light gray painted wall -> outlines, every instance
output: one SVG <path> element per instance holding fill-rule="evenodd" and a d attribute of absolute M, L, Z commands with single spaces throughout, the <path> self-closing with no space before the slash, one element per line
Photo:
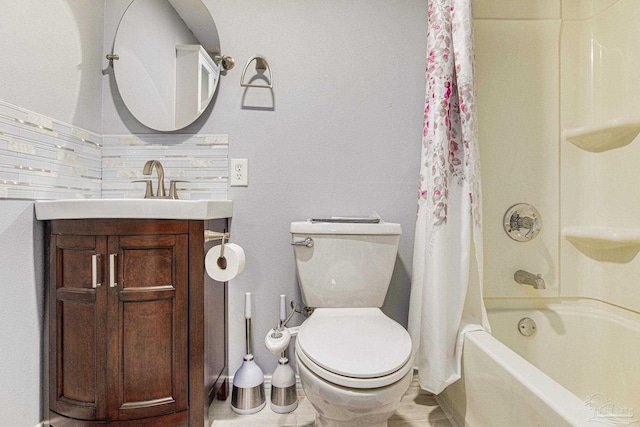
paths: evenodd
<path fill-rule="evenodd" d="M 101 80 L 104 0 L 68 0 L 55 2 L 31 0 L 20 1 L 0 0 L 0 99 L 41 114 L 97 132 L 101 132 Z M 34 217 L 32 201 L 0 200 L 0 325 L 0 406 L 2 414 L 2 425 L 31 427 L 39 424 L 42 419 L 42 332 L 44 311 L 44 262 L 42 226 Z"/>
<path fill-rule="evenodd" d="M 385 220 L 401 223 L 404 231 L 392 285 L 383 310 L 405 325 L 407 316 L 424 102 L 424 79 L 426 40 L 426 0 L 305 0 L 205 0 L 218 26 L 223 52 L 236 58 L 236 67 L 222 77 L 213 108 L 188 130 L 229 135 L 231 158 L 249 158 L 249 188 L 231 187 L 229 195 L 234 202 L 232 240 L 245 248 L 248 263 L 243 274 L 230 282 L 230 370 L 232 375 L 240 365 L 244 348 L 243 294 L 248 291 L 254 293 L 254 351 L 258 362 L 267 374 L 274 369 L 277 359 L 264 349 L 263 336 L 277 322 L 279 293 L 300 301 L 290 240 L 289 222 L 314 216 L 380 214 Z M 246 61 L 254 54 L 264 54 L 274 73 L 275 111 L 242 109 L 242 100 L 271 103 L 269 90 L 240 88 L 240 76 Z M 111 76 L 104 76 L 104 133 L 149 132 L 122 110 Z M 117 16 L 109 1 L 105 23 L 106 45 L 115 29 Z"/>
<path fill-rule="evenodd" d="M 185 131 L 229 134 L 232 158 L 249 158 L 250 186 L 229 191 L 236 207 L 232 226 L 233 240 L 246 248 L 247 269 L 230 283 L 230 358 L 232 374 L 238 367 L 244 352 L 243 293 L 254 292 L 254 346 L 258 362 L 269 373 L 277 362 L 261 345 L 265 333 L 277 321 L 278 294 L 299 300 L 288 227 L 290 222 L 314 215 L 359 215 L 377 212 L 386 220 L 401 223 L 404 232 L 392 284 L 383 310 L 404 325 L 407 315 L 423 110 L 426 25 L 426 0 L 242 0 L 205 0 L 217 23 L 224 52 L 235 56 L 238 66 L 223 76 L 214 106 Z M 113 0 L 103 12 L 104 2 L 73 0 L 50 2 L 0 0 L 0 55 L 0 99 L 103 134 L 150 132 L 135 121 L 122 105 L 109 71 L 102 75 L 120 15 L 120 2 Z M 0 321 L 14 329 L 2 329 L 0 356 L 3 364 L 0 407 L 11 408 L 6 425 L 34 425 L 39 421 L 41 360 L 42 276 L 41 230 L 33 218 L 32 202 L 1 200 L 0 205 L 0 275 L 2 281 Z M 242 99 L 264 101 L 264 93 L 246 92 L 239 85 L 241 70 L 248 58 L 257 52 L 266 56 L 274 72 L 275 111 L 242 109 Z"/>
<path fill-rule="evenodd" d="M 264 372 L 272 372 L 277 362 L 276 357 L 267 352 L 262 343 L 266 332 L 276 324 L 278 316 L 278 295 L 283 293 L 300 302 L 288 223 L 314 216 L 380 214 L 384 220 L 402 223 L 403 234 L 391 286 L 384 307 L 385 313 L 406 325 L 408 306 L 424 103 L 427 11 L 426 0 L 385 0 L 249 1 L 218 0 L 206 2 L 216 19 L 223 51 L 235 57 L 238 66 L 222 78 L 220 90 L 208 126 L 229 134 L 231 158 L 249 158 L 249 188 L 231 187 L 229 197 L 234 200 L 233 240 L 246 248 L 247 266 L 244 273 L 230 283 L 230 370 L 234 373 L 244 352 L 243 294 L 250 290 L 260 303 L 254 306 L 254 352 Z M 255 111 L 240 108 L 244 90 L 239 85 L 241 69 L 249 57 L 258 53 L 264 55 L 274 72 L 275 111 Z"/>
<path fill-rule="evenodd" d="M 41 420 L 42 385 L 42 345 L 44 295 L 43 236 L 41 224 L 34 219 L 32 201 L 0 201 L 0 322 L 1 326 L 0 331 L 0 407 L 2 407 L 2 424 L 9 426 L 36 426 Z"/>
<path fill-rule="evenodd" d="M 28 0 L 20 1 L 0 0 L 0 50 L 2 57 L 0 64 L 0 98 L 4 101 L 85 129 L 101 133 L 101 89 L 103 24 L 104 0 L 72 0 L 50 1 Z"/>

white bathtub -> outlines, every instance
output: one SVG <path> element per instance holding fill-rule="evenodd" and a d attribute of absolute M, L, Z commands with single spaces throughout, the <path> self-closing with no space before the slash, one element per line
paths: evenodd
<path fill-rule="evenodd" d="M 485 332 L 473 332 L 466 335 L 463 353 L 463 377 L 438 396 L 438 401 L 459 426 L 478 427 L 511 427 L 616 426 L 625 425 L 640 427 L 640 314 L 594 300 L 577 299 L 487 299 L 486 303 L 493 336 Z M 533 319 L 537 326 L 535 335 L 525 337 L 518 332 L 518 322 L 525 317 Z"/>

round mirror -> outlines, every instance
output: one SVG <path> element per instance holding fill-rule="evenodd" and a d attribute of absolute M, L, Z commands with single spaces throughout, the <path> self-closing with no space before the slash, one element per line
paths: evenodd
<path fill-rule="evenodd" d="M 117 86 L 124 103 L 135 118 L 149 128 L 161 131 L 173 131 L 186 127 L 198 118 L 207 107 L 215 92 L 220 74 L 220 66 L 214 59 L 220 52 L 220 45 L 216 26 L 208 10 L 201 0 L 134 0 L 126 10 L 119 24 L 115 38 L 113 54 L 119 58 L 112 62 Z"/>

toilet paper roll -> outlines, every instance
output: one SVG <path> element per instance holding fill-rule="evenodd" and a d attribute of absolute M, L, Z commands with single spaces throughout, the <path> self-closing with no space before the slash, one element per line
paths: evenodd
<path fill-rule="evenodd" d="M 218 263 L 218 259 L 220 256 L 221 245 L 217 245 L 211 248 L 207 253 L 205 259 L 205 268 L 208 275 L 213 279 L 220 282 L 225 282 L 234 278 L 241 273 L 245 265 L 245 255 L 244 251 L 239 245 L 232 243 L 226 243 L 224 246 L 224 257 L 226 260 L 226 268 L 222 268 Z"/>

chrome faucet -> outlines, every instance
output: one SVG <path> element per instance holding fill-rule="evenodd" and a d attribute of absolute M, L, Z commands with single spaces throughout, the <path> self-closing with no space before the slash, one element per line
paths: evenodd
<path fill-rule="evenodd" d="M 166 198 L 166 192 L 164 182 L 164 170 L 162 165 L 160 161 L 154 160 L 148 160 L 145 164 L 143 168 L 143 175 L 151 175 L 154 168 L 156 169 L 158 182 L 156 194 L 154 196 L 152 186 L 150 180 L 147 188 L 147 193 L 145 194 L 145 198 L 153 197 L 158 198 Z"/>
<path fill-rule="evenodd" d="M 517 283 L 531 286 L 535 289 L 545 289 L 546 285 L 544 280 L 540 274 L 536 275 L 523 270 L 517 270 L 514 275 L 514 279 Z"/>

